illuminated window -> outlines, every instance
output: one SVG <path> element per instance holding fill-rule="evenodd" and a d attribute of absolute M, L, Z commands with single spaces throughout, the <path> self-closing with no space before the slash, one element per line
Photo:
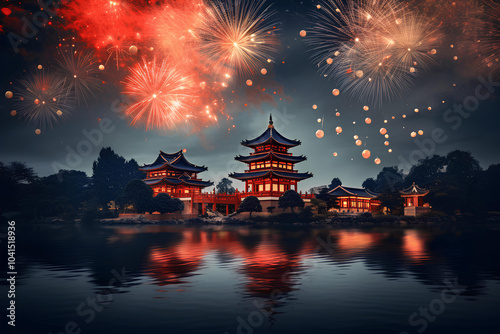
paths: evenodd
<path fill-rule="evenodd" d="M 265 191 L 270 191 L 271 189 L 271 184 L 267 183 L 265 185 Z"/>
<path fill-rule="evenodd" d="M 258 186 L 258 192 L 264 191 L 263 190 L 263 186 L 264 185 L 260 184 Z"/>
<path fill-rule="evenodd" d="M 273 184 L 273 188 L 272 186 L 273 190 L 274 191 L 278 191 L 278 184 Z"/>
<path fill-rule="evenodd" d="M 347 207 L 347 201 L 343 201 L 343 207 Z"/>
<path fill-rule="evenodd" d="M 279 184 L 279 190 L 280 192 L 284 192 L 285 190 L 285 186 L 281 184 L 280 186 Z"/>

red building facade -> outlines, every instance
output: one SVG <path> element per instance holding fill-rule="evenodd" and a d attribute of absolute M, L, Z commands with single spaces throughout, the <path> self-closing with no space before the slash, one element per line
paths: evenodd
<path fill-rule="evenodd" d="M 380 206 L 380 201 L 377 200 L 378 194 L 375 193 L 363 188 L 357 188 L 347 187 L 340 185 L 328 192 L 329 195 L 334 197 L 337 199 L 339 208 L 336 210 L 340 212 L 352 213 L 373 212 L 377 210 Z"/>
<path fill-rule="evenodd" d="M 415 216 L 426 213 L 430 212 L 430 206 L 424 203 L 424 197 L 430 192 L 426 189 L 420 188 L 414 183 L 408 188 L 400 191 L 401 195 L 405 200 L 404 209 L 405 216 Z"/>
<path fill-rule="evenodd" d="M 271 115 L 269 124 L 266 130 L 257 138 L 250 140 L 245 140 L 241 142 L 242 145 L 255 150 L 247 156 L 238 156 L 234 159 L 247 164 L 247 169 L 242 173 L 233 173 L 229 175 L 232 178 L 245 182 L 245 188 L 244 192 L 247 196 L 268 197 L 279 197 L 286 191 L 291 189 L 297 191 L 297 186 L 298 182 L 313 176 L 311 173 L 299 173 L 295 168 L 295 164 L 299 163 L 308 159 L 304 156 L 294 156 L 288 150 L 298 146 L 302 143 L 297 140 L 291 140 L 283 136 L 274 128 L 272 117 Z"/>

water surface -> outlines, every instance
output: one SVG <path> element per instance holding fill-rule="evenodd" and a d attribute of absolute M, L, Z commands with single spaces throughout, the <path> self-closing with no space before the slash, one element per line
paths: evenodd
<path fill-rule="evenodd" d="M 500 333 L 500 229 L 480 227 L 383 227 L 349 228 L 286 226 L 251 227 L 247 226 L 95 226 L 71 225 L 18 225 L 18 282 L 16 299 L 17 309 L 17 333 L 118 333 L 399 333 Z M 5 252 L 1 252 L 2 266 L 6 263 Z M 5 275 L 1 295 L 5 296 Z M 4 311 L 6 298 L 0 298 Z"/>

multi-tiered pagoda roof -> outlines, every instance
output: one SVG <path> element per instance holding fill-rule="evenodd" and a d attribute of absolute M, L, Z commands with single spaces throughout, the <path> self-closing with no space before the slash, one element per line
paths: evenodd
<path fill-rule="evenodd" d="M 235 160 L 248 164 L 248 170 L 243 173 L 233 173 L 228 176 L 246 182 L 246 188 L 251 185 L 258 190 L 260 186 L 274 188 L 278 188 L 277 192 L 282 192 L 291 189 L 292 184 L 296 188 L 296 182 L 312 177 L 312 173 L 300 173 L 293 168 L 295 164 L 307 160 L 306 156 L 294 156 L 287 151 L 291 148 L 301 145 L 300 141 L 286 138 L 276 130 L 271 116 L 267 129 L 259 136 L 250 140 L 243 140 L 241 144 L 254 150 L 250 155 L 244 156 L 238 155 Z"/>
<path fill-rule="evenodd" d="M 207 167 L 194 165 L 187 160 L 182 150 L 172 154 L 161 151 L 156 160 L 151 164 L 140 167 L 139 169 L 147 173 L 148 177 L 143 181 L 148 185 L 153 186 L 158 185 L 163 183 L 169 185 L 176 186 L 181 185 L 199 187 L 207 187 L 213 185 L 213 183 L 197 179 L 197 173 L 203 172 L 207 170 Z"/>

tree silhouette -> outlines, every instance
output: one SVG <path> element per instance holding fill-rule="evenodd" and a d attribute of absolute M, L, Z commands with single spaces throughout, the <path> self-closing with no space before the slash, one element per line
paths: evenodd
<path fill-rule="evenodd" d="M 107 205 L 110 201 L 116 200 L 122 192 L 127 183 L 134 179 L 143 179 L 143 173 L 138 170 L 137 162 L 134 160 L 127 161 L 122 157 L 118 155 L 109 147 L 106 148 L 101 149 L 98 159 L 93 163 L 93 174 L 92 179 L 93 183 L 93 187 L 99 206 L 105 210 L 109 209 Z"/>
<path fill-rule="evenodd" d="M 249 196 L 244 199 L 240 205 L 238 209 L 238 212 L 249 212 L 249 218 L 251 218 L 252 212 L 262 212 L 262 207 L 258 198 L 254 196 Z"/>
<path fill-rule="evenodd" d="M 331 182 L 329 186 L 327 187 L 331 190 L 335 189 L 338 186 L 342 185 L 342 183 L 340 179 L 338 178 L 334 178 Z"/>
<path fill-rule="evenodd" d="M 235 192 L 234 186 L 233 188 L 232 185 L 233 182 L 227 178 L 223 178 L 217 185 L 216 187 L 218 195 L 219 194 L 234 194 Z"/>
<path fill-rule="evenodd" d="M 292 213 L 293 211 L 294 213 L 294 208 L 299 207 L 303 208 L 305 204 L 303 200 L 299 194 L 296 191 L 292 190 L 287 190 L 279 199 L 278 204 L 279 208 L 281 208 L 285 209 L 290 208 Z"/>
<path fill-rule="evenodd" d="M 121 198 L 122 203 L 126 205 L 133 205 L 136 212 L 139 213 L 151 212 L 153 209 L 153 192 L 152 188 L 140 180 L 132 180 L 124 187 L 123 194 Z"/>

